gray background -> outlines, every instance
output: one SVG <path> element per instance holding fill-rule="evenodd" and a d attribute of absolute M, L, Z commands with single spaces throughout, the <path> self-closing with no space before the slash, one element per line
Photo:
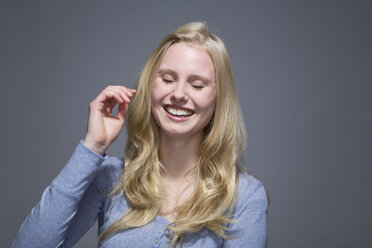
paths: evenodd
<path fill-rule="evenodd" d="M 214 32 L 224 40 L 231 57 L 241 104 L 246 123 L 249 141 L 245 156 L 250 172 L 264 182 L 271 201 L 269 216 L 269 247 L 372 247 L 371 163 L 372 159 L 372 75 L 371 1 L 260 1 L 24 1 L 0 1 L 1 49 L 0 61 L 1 99 L 1 214 L 0 247 L 9 247 L 24 219 L 39 200 L 44 189 L 64 166 L 75 147 L 85 134 L 89 104 L 107 84 L 133 85 L 149 55 L 163 36 L 186 22 L 197 20 L 205 20 Z M 122 156 L 125 141 L 124 132 L 107 152 L 111 155 Z M 95 227 L 75 247 L 91 247 L 95 246 Z"/>

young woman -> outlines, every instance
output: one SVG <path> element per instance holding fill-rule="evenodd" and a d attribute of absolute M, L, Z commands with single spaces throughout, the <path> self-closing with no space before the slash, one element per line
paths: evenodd
<path fill-rule="evenodd" d="M 86 137 L 78 145 L 65 167 L 44 192 L 40 201 L 22 225 L 13 247 L 72 247 L 91 226 L 98 220 L 99 247 L 170 247 L 174 246 L 193 247 L 265 247 L 267 236 L 267 197 L 262 183 L 238 168 L 238 160 L 244 148 L 245 138 L 244 124 L 240 113 L 231 66 L 225 46 L 219 38 L 209 32 L 203 23 L 196 22 L 184 25 L 164 38 L 149 59 L 138 81 L 137 90 L 127 88 L 123 86 L 108 86 L 91 103 Z M 128 139 L 123 160 L 107 156 L 105 152 L 118 136 L 125 122 L 127 127 Z M 111 110 L 119 103 L 118 113 L 114 117 Z"/>

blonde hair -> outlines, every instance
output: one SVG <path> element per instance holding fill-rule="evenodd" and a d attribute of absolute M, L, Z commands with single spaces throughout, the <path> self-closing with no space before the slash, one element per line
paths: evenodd
<path fill-rule="evenodd" d="M 130 228 L 144 226 L 153 220 L 158 214 L 164 199 L 162 180 L 161 182 L 162 168 L 158 158 L 159 142 L 159 129 L 151 113 L 151 88 L 161 60 L 169 47 L 173 44 L 179 42 L 185 42 L 196 45 L 208 53 L 213 61 L 216 74 L 216 100 L 215 111 L 212 119 L 205 129 L 205 133 L 201 148 L 201 157 L 196 168 L 197 180 L 194 193 L 190 199 L 176 208 L 176 221 L 169 225 L 168 229 L 172 235 L 170 246 L 174 246 L 176 242 L 182 243 L 184 234 L 198 231 L 205 227 L 224 239 L 230 238 L 226 233 L 228 223 L 231 223 L 232 211 L 235 205 L 237 196 L 238 170 L 237 163 L 245 145 L 245 129 L 236 94 L 234 79 L 230 61 L 224 44 L 218 37 L 209 32 L 205 24 L 201 22 L 193 22 L 184 25 L 165 37 L 149 58 L 138 80 L 137 92 L 128 110 L 126 123 L 127 127 L 128 139 L 125 150 L 125 166 L 120 176 L 119 183 L 112 189 L 110 196 L 124 193 L 130 208 L 123 216 L 111 225 L 100 235 L 99 240 L 101 242 L 118 231 Z"/>

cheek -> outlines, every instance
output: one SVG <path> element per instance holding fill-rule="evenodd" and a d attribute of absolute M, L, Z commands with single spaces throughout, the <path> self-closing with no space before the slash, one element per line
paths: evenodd
<path fill-rule="evenodd" d="M 199 107 L 203 116 L 202 118 L 208 121 L 211 119 L 214 113 L 215 109 L 215 101 L 213 100 L 214 101 L 206 100 L 208 101 L 200 102 L 200 103 Z"/>
<path fill-rule="evenodd" d="M 209 108 L 208 112 L 210 116 L 211 118 L 214 113 L 215 111 L 215 106 L 214 102 L 210 104 L 212 105 L 209 106 Z"/>
<path fill-rule="evenodd" d="M 208 93 L 210 94 L 206 94 L 202 97 L 200 97 L 199 102 L 199 104 L 198 104 L 200 108 L 209 113 L 210 112 L 212 112 L 213 113 L 215 109 L 216 95 L 214 90 Z"/>
<path fill-rule="evenodd" d="M 151 93 L 152 101 L 154 103 L 158 102 L 163 98 L 165 97 L 166 93 L 166 89 L 162 84 L 162 83 L 158 81 L 160 79 L 158 79 L 154 81 Z"/>
<path fill-rule="evenodd" d="M 153 105 L 155 103 L 159 100 L 159 93 L 160 93 L 158 85 L 155 81 L 154 83 L 153 86 L 151 93 L 151 97 Z"/>

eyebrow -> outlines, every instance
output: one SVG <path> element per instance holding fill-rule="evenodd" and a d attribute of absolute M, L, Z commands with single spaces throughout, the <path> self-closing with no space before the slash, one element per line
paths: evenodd
<path fill-rule="evenodd" d="M 174 76 L 178 75 L 172 70 L 168 69 L 159 69 L 158 74 L 162 75 L 165 74 L 169 74 L 173 76 Z"/>
<path fill-rule="evenodd" d="M 162 68 L 163 69 L 159 69 L 158 72 L 159 75 L 170 74 L 170 75 L 176 77 L 177 79 L 177 73 L 174 71 L 170 69 Z M 204 82 L 205 84 L 209 84 L 211 81 L 211 80 L 203 76 L 197 75 L 191 75 L 189 78 L 192 80 L 200 80 Z"/>

